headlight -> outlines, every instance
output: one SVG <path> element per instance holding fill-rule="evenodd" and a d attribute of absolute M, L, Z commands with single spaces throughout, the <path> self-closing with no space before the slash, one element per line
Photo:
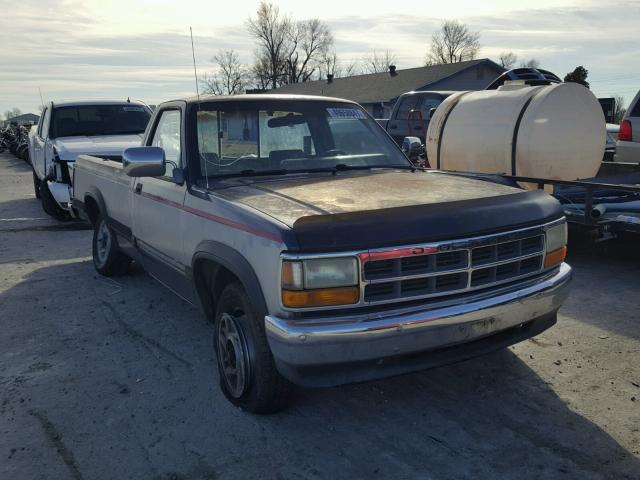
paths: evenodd
<path fill-rule="evenodd" d="M 546 252 L 544 264 L 545 269 L 560 263 L 565 259 L 567 251 L 567 247 L 566 247 L 568 235 L 566 222 L 550 227 L 546 232 Z"/>
<path fill-rule="evenodd" d="M 282 261 L 282 301 L 285 306 L 293 308 L 301 308 L 353 304 L 359 302 L 358 273 L 358 267 L 357 260 L 353 257 L 339 257 L 333 258 L 310 259 L 301 261 Z"/>

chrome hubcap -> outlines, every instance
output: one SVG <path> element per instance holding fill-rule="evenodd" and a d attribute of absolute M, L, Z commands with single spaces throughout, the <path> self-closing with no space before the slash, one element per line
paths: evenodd
<path fill-rule="evenodd" d="M 218 324 L 218 356 L 225 382 L 231 395 L 235 398 L 239 398 L 244 392 L 248 382 L 249 364 L 246 345 L 245 341 L 236 319 L 231 314 L 223 313 Z"/>
<path fill-rule="evenodd" d="M 103 220 L 99 227 L 97 238 L 97 243 L 96 248 L 99 265 L 104 265 L 108 256 L 109 251 L 111 247 L 111 235 L 107 226 Z"/>

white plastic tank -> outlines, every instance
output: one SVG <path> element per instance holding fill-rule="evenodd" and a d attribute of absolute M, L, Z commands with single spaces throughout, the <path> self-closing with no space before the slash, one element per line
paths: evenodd
<path fill-rule="evenodd" d="M 503 174 L 564 180 L 572 180 L 594 177 L 597 173 L 604 154 L 606 128 L 601 106 L 590 90 L 576 83 L 561 83 L 534 87 L 521 84 L 506 84 L 495 90 L 461 92 L 451 95 L 440 104 L 430 120 L 426 145 L 428 158 L 432 167 L 447 170 Z"/>

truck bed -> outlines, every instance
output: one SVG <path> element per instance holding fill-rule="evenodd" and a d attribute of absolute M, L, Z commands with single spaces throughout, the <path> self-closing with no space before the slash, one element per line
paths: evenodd
<path fill-rule="evenodd" d="M 73 199 L 84 204 L 90 196 L 96 201 L 104 203 L 104 208 L 111 219 L 126 225 L 131 225 L 131 200 L 130 195 L 134 179 L 125 174 L 122 163 L 111 159 L 85 155 L 80 155 L 75 163 L 73 177 Z"/>

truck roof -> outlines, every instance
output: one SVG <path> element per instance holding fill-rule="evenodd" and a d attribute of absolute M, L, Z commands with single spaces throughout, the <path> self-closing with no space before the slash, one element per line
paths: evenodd
<path fill-rule="evenodd" d="M 123 105 L 130 104 L 143 106 L 147 106 L 145 103 L 137 100 L 128 100 L 74 100 L 52 101 L 54 107 L 62 107 L 94 105 Z"/>
<path fill-rule="evenodd" d="M 299 101 L 338 102 L 356 104 L 353 101 L 339 98 L 320 96 L 305 95 L 283 94 L 245 94 L 221 96 L 205 94 L 207 95 L 193 96 L 172 101 L 181 100 L 189 103 L 208 102 L 212 101 L 219 102 L 236 102 L 240 101 L 244 102 L 257 101 Z"/>
<path fill-rule="evenodd" d="M 429 93 L 443 95 L 450 95 L 454 93 L 457 93 L 459 91 L 451 91 L 431 90 L 416 90 L 418 91 L 413 91 L 407 92 L 400 96 L 405 96 L 419 94 Z"/>

